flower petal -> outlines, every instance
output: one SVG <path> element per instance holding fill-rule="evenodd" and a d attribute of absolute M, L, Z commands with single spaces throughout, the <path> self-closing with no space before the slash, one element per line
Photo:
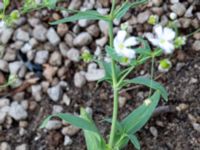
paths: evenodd
<path fill-rule="evenodd" d="M 162 38 L 163 36 L 163 29 L 161 25 L 155 25 L 153 29 L 154 29 L 154 31 L 156 34 L 158 38 Z"/>
<path fill-rule="evenodd" d="M 122 51 L 123 55 L 124 56 L 128 58 L 132 59 L 136 57 L 136 52 L 132 49 L 126 48 Z"/>
<path fill-rule="evenodd" d="M 137 45 L 138 43 L 137 39 L 135 37 L 131 37 L 127 39 L 127 41 L 126 39 L 124 43 L 126 47 L 133 46 Z"/>
<path fill-rule="evenodd" d="M 154 38 L 154 35 L 151 33 L 146 33 L 145 36 L 154 46 L 158 46 L 159 44 L 159 39 Z"/>
<path fill-rule="evenodd" d="M 176 34 L 175 33 L 172 29 L 166 27 L 165 29 L 164 27 L 164 33 L 163 34 L 165 39 L 168 40 L 173 40 L 174 39 Z"/>
<path fill-rule="evenodd" d="M 166 43 L 159 43 L 159 47 L 163 49 L 165 54 L 171 54 L 174 50 L 174 45 L 173 44 L 169 42 L 164 42 Z"/>
<path fill-rule="evenodd" d="M 123 30 L 119 30 L 121 31 L 118 31 L 117 36 L 118 37 L 116 37 L 118 42 L 123 43 L 125 40 L 127 33 L 127 32 Z"/>

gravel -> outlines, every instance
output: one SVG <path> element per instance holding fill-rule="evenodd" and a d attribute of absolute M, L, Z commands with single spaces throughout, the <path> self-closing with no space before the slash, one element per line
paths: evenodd
<path fill-rule="evenodd" d="M 1 41 L 3 44 L 7 44 L 8 42 L 11 38 L 14 31 L 12 28 L 5 28 L 2 33 L 1 37 Z"/>
<path fill-rule="evenodd" d="M 199 51 L 200 51 L 200 40 L 196 40 L 193 44 L 192 47 L 194 50 Z"/>
<path fill-rule="evenodd" d="M 4 60 L 0 59 L 0 70 L 6 72 L 8 72 L 9 71 L 8 62 Z"/>
<path fill-rule="evenodd" d="M 49 130 L 53 130 L 60 129 L 62 126 L 62 122 L 57 120 L 49 120 L 45 128 Z"/>
<path fill-rule="evenodd" d="M 186 8 L 184 4 L 180 3 L 175 3 L 175 4 L 171 6 L 171 10 L 179 16 L 183 16 L 185 14 L 186 10 Z"/>
<path fill-rule="evenodd" d="M 61 99 L 63 92 L 61 87 L 59 86 L 61 85 L 56 85 L 56 86 L 49 88 L 47 91 L 48 94 L 52 101 L 53 100 L 55 102 L 59 101 Z"/>
<path fill-rule="evenodd" d="M 14 61 L 16 62 L 9 63 L 9 72 L 12 74 L 17 74 L 21 67 L 22 67 L 23 63 L 20 61 Z"/>
<path fill-rule="evenodd" d="M 91 43 L 92 42 L 92 38 L 90 34 L 86 32 L 83 32 L 78 35 L 77 36 L 73 41 L 74 46 L 79 46 L 77 47 L 85 46 Z"/>
<path fill-rule="evenodd" d="M 60 53 L 58 52 L 60 51 L 54 51 L 51 55 L 49 61 L 50 64 L 54 66 L 60 66 L 62 63 L 62 57 Z"/>
<path fill-rule="evenodd" d="M 64 145 L 67 146 L 71 145 L 73 143 L 72 139 L 68 136 L 66 135 L 64 138 Z"/>
<path fill-rule="evenodd" d="M 9 143 L 5 142 L 2 142 L 0 145 L 0 150 L 11 150 L 11 145 L 10 147 Z"/>
<path fill-rule="evenodd" d="M 74 126 L 70 125 L 61 129 L 63 130 L 61 131 L 63 135 L 66 135 L 73 136 L 79 132 L 80 130 L 80 129 Z"/>
<path fill-rule="evenodd" d="M 34 62 L 39 64 L 43 64 L 47 62 L 49 56 L 49 52 L 45 50 L 41 50 L 36 53 L 35 61 Z"/>
<path fill-rule="evenodd" d="M 37 101 L 41 101 L 42 99 L 42 86 L 40 85 L 32 85 L 31 87 L 32 95 L 35 99 Z"/>
<path fill-rule="evenodd" d="M 55 46 L 60 42 L 60 38 L 54 29 L 55 28 L 50 28 L 47 33 L 47 38 L 51 44 Z"/>
<path fill-rule="evenodd" d="M 147 21 L 151 14 L 149 10 L 146 10 L 146 11 L 138 14 L 137 18 L 137 22 L 141 24 L 145 23 Z"/>
<path fill-rule="evenodd" d="M 29 33 L 19 28 L 20 29 L 16 30 L 15 35 L 16 40 L 22 41 L 26 42 L 29 41 L 30 38 Z"/>
<path fill-rule="evenodd" d="M 21 120 L 25 119 L 29 116 L 28 115 L 26 111 L 23 106 L 17 103 L 18 102 L 13 102 L 10 107 L 9 111 L 9 115 L 13 118 L 18 121 Z"/>
<path fill-rule="evenodd" d="M 76 74 L 75 72 L 74 79 L 74 85 L 79 88 L 83 87 L 86 83 L 86 79 L 84 73 L 82 72 L 77 72 Z"/>
<path fill-rule="evenodd" d="M 38 25 L 34 28 L 33 33 L 33 37 L 37 40 L 42 42 L 46 41 L 47 37 L 46 38 L 47 30 L 43 25 Z"/>
<path fill-rule="evenodd" d="M 68 59 L 74 62 L 79 62 L 80 60 L 80 53 L 78 49 L 72 48 L 67 52 L 67 55 Z"/>

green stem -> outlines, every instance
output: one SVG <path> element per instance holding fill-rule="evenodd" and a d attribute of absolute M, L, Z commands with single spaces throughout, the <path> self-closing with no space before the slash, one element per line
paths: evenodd
<path fill-rule="evenodd" d="M 115 67 L 115 62 L 112 58 L 112 76 L 113 86 L 112 84 L 114 95 L 113 104 L 113 108 L 112 121 L 111 130 L 109 140 L 109 144 L 110 148 L 113 148 L 115 134 L 117 121 L 118 111 L 118 93 L 119 91 L 117 85 L 117 81 Z M 113 14 L 115 7 L 116 0 L 112 0 L 112 6 L 110 14 L 111 18 L 111 20 L 109 22 L 109 33 L 110 47 L 114 48 L 113 41 Z"/>
<path fill-rule="evenodd" d="M 151 67 L 151 74 L 150 78 L 151 80 L 150 87 L 152 86 L 152 82 L 154 74 L 154 68 L 155 58 L 156 57 L 152 56 Z M 152 92 L 152 88 L 149 89 L 149 97 L 150 97 Z"/>
<path fill-rule="evenodd" d="M 191 36 L 196 33 L 200 32 L 200 28 L 198 28 L 198 29 L 191 33 L 185 36 L 187 37 L 187 38 Z"/>

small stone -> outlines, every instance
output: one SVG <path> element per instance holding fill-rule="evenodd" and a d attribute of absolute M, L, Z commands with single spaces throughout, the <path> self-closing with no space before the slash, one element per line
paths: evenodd
<path fill-rule="evenodd" d="M 61 132 L 62 132 L 63 135 L 66 135 L 73 136 L 79 132 L 80 130 L 80 129 L 74 126 L 70 125 L 68 126 L 63 128 Z"/>
<path fill-rule="evenodd" d="M 26 43 L 21 49 L 22 52 L 25 53 L 26 53 L 32 50 L 32 46 L 28 43 Z"/>
<path fill-rule="evenodd" d="M 196 51 L 200 51 L 200 40 L 197 40 L 193 43 L 192 48 Z"/>
<path fill-rule="evenodd" d="M 63 103 L 67 105 L 65 106 L 69 106 L 71 102 L 71 100 L 66 93 L 65 95 L 64 93 L 62 101 L 65 102 Z"/>
<path fill-rule="evenodd" d="M 64 138 L 64 145 L 67 146 L 71 145 L 73 141 L 72 140 L 69 136 L 66 135 Z"/>
<path fill-rule="evenodd" d="M 181 3 L 175 3 L 175 4 L 171 6 L 171 10 L 179 16 L 183 16 L 185 14 L 186 10 L 185 5 Z"/>
<path fill-rule="evenodd" d="M 200 132 L 200 124 L 196 123 L 192 123 L 193 128 L 197 131 Z"/>
<path fill-rule="evenodd" d="M 100 30 L 103 34 L 107 36 L 109 32 L 107 31 L 109 31 L 109 27 L 108 23 L 102 20 L 101 19 L 98 23 Z"/>
<path fill-rule="evenodd" d="M 180 104 L 175 108 L 179 111 L 183 111 L 187 110 L 189 106 L 186 104 L 182 103 Z"/>
<path fill-rule="evenodd" d="M 53 130 L 60 129 L 62 126 L 62 122 L 57 120 L 49 120 L 46 126 L 44 127 L 49 130 Z"/>
<path fill-rule="evenodd" d="M 170 1 L 172 4 L 179 3 L 179 0 L 170 0 Z"/>
<path fill-rule="evenodd" d="M 96 45 L 102 47 L 104 47 L 108 41 L 108 37 L 106 36 L 105 36 L 101 38 L 96 40 Z"/>
<path fill-rule="evenodd" d="M 61 42 L 59 45 L 60 53 L 61 51 L 62 56 L 67 57 L 67 53 L 69 48 L 67 46 L 64 42 Z"/>
<path fill-rule="evenodd" d="M 7 61 L 0 59 L 0 70 L 6 72 L 10 71 L 9 70 L 8 64 Z"/>
<path fill-rule="evenodd" d="M 47 90 L 47 92 L 49 96 L 51 99 L 51 101 L 52 99 L 55 103 L 56 101 L 57 103 L 58 99 L 59 101 L 62 96 L 63 91 L 62 90 L 60 86 L 58 85 L 53 87 L 52 87 Z"/>
<path fill-rule="evenodd" d="M 68 59 L 75 62 L 79 62 L 80 60 L 80 54 L 79 50 L 75 49 L 76 48 L 71 48 L 67 53 L 67 55 Z"/>
<path fill-rule="evenodd" d="M 55 46 L 60 42 L 60 38 L 54 29 L 54 28 L 51 27 L 48 31 L 47 34 L 47 38 L 51 44 Z"/>
<path fill-rule="evenodd" d="M 0 101 L 0 108 L 7 106 L 9 106 L 10 102 L 10 100 L 6 98 L 1 98 Z"/>
<path fill-rule="evenodd" d="M 38 51 L 36 54 L 35 61 L 35 63 L 42 64 L 46 63 L 48 59 L 49 55 L 49 52 L 45 50 L 40 50 L 42 51 Z"/>
<path fill-rule="evenodd" d="M 12 30 L 14 29 L 9 28 L 5 28 L 2 33 L 1 37 L 1 41 L 3 44 L 7 44 L 9 40 L 10 40 L 14 31 Z"/>
<path fill-rule="evenodd" d="M 200 33 L 195 33 L 193 37 L 197 40 L 200 40 Z"/>
<path fill-rule="evenodd" d="M 163 2 L 163 0 L 152 0 L 153 4 L 156 6 L 160 6 Z"/>
<path fill-rule="evenodd" d="M 9 114 L 11 117 L 18 121 L 19 120 L 26 119 L 28 116 L 27 112 L 25 110 L 22 105 L 18 104 L 17 102 L 13 102 L 10 107 Z"/>
<path fill-rule="evenodd" d="M 182 28 L 188 28 L 191 24 L 191 20 L 187 18 L 182 18 L 180 19 L 179 20 L 179 21 L 181 25 Z"/>
<path fill-rule="evenodd" d="M 153 127 L 150 127 L 150 131 L 152 135 L 156 138 L 158 137 L 158 131 L 155 127 L 151 126 Z"/>
<path fill-rule="evenodd" d="M 52 114 L 55 114 L 63 112 L 63 107 L 59 105 L 54 105 L 53 108 Z"/>
<path fill-rule="evenodd" d="M 1 85 L 5 84 L 6 80 L 6 79 L 3 73 L 1 71 L 0 73 L 0 85 Z M 0 89 L 0 91 L 1 91 L 1 90 Z"/>
<path fill-rule="evenodd" d="M 87 28 L 87 32 L 93 36 L 93 37 L 97 38 L 99 36 L 100 32 L 98 27 L 94 24 L 95 25 L 92 25 Z"/>
<path fill-rule="evenodd" d="M 86 19 L 82 19 L 78 21 L 78 24 L 79 26 L 85 28 L 83 27 L 87 27 L 90 21 Z"/>
<path fill-rule="evenodd" d="M 64 39 L 66 44 L 68 45 L 66 46 L 73 47 L 73 40 L 74 38 L 72 34 L 68 33 L 66 34 Z"/>
<path fill-rule="evenodd" d="M 22 144 L 18 146 L 14 149 L 17 150 L 28 150 L 28 145 L 26 144 Z"/>
<path fill-rule="evenodd" d="M 194 6 L 192 4 L 187 10 L 184 16 L 189 18 L 193 17 L 193 13 L 192 12 L 194 8 Z"/>
<path fill-rule="evenodd" d="M 6 142 L 2 142 L 0 145 L 0 150 L 11 150 L 11 146 Z"/>
<path fill-rule="evenodd" d="M 21 67 L 22 67 L 23 63 L 20 61 L 14 61 L 16 62 L 9 63 L 9 70 L 11 74 L 17 74 Z"/>
<path fill-rule="evenodd" d="M 77 10 L 79 9 L 82 3 L 82 1 L 78 0 L 72 0 L 69 5 L 68 8 L 68 9 Z"/>
<path fill-rule="evenodd" d="M 33 48 L 37 46 L 38 45 L 38 41 L 34 38 L 31 38 L 29 41 L 30 46 Z"/>
<path fill-rule="evenodd" d="M 57 67 L 54 67 L 47 64 L 47 66 L 45 63 L 44 68 L 45 66 L 43 73 L 43 75 L 47 80 L 52 81 L 54 76 L 55 76 L 56 73 L 58 69 Z"/>
<path fill-rule="evenodd" d="M 38 25 L 34 28 L 33 33 L 33 37 L 37 40 L 42 42 L 46 41 L 47 37 L 46 38 L 47 30 L 43 25 Z"/>
<path fill-rule="evenodd" d="M 42 86 L 40 85 L 32 85 L 31 87 L 32 95 L 35 99 L 37 101 L 41 101 L 42 99 Z"/>
<path fill-rule="evenodd" d="M 93 115 L 93 111 L 91 107 L 86 107 L 85 110 L 87 113 L 88 114 L 91 116 Z"/>
<path fill-rule="evenodd" d="M 62 37 L 67 33 L 69 29 L 67 25 L 68 24 L 58 24 L 57 29 L 57 33 Z"/>
<path fill-rule="evenodd" d="M 92 38 L 90 34 L 86 32 L 83 32 L 79 34 L 73 41 L 74 46 L 81 46 L 79 47 L 84 46 L 85 46 L 91 43 L 92 42 Z"/>
<path fill-rule="evenodd" d="M 137 17 L 137 22 L 141 24 L 145 23 L 147 21 L 151 14 L 147 9 L 145 12 L 139 13 L 139 15 Z"/>
<path fill-rule="evenodd" d="M 122 97 L 120 96 L 118 100 L 119 102 L 119 107 L 122 108 L 125 106 L 127 100 L 126 97 Z"/>
<path fill-rule="evenodd" d="M 74 75 L 74 85 L 79 88 L 81 88 L 86 82 L 85 76 L 82 74 L 84 73 L 78 72 Z"/>
<path fill-rule="evenodd" d="M 54 51 L 51 55 L 49 61 L 50 64 L 54 66 L 60 66 L 62 63 L 62 58 L 61 54 L 57 51 Z"/>
<path fill-rule="evenodd" d="M 29 41 L 30 37 L 29 38 L 29 33 L 21 29 L 19 29 L 15 32 L 15 36 L 16 40 L 22 41 L 26 42 Z"/>
<path fill-rule="evenodd" d="M 35 27 L 39 24 L 40 20 L 37 18 L 28 18 L 28 20 L 29 24 L 33 27 Z"/>
<path fill-rule="evenodd" d="M 103 69 L 97 69 L 96 66 L 97 68 L 96 64 L 92 63 L 88 65 L 88 70 L 85 74 L 85 78 L 86 76 L 87 81 L 96 81 L 102 79 L 105 75 L 105 70 Z"/>
<path fill-rule="evenodd" d="M 3 59 L 6 61 L 14 61 L 16 58 L 16 50 L 14 50 L 9 48 L 5 50 L 7 51 L 6 52 Z"/>

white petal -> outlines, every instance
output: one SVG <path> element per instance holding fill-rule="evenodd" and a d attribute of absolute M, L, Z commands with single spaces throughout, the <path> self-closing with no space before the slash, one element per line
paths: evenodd
<path fill-rule="evenodd" d="M 175 33 L 172 29 L 168 28 L 164 28 L 164 38 L 167 40 L 173 40 L 174 39 L 176 34 Z"/>
<path fill-rule="evenodd" d="M 154 27 L 154 31 L 156 34 L 158 38 L 162 38 L 163 36 L 163 29 L 161 25 L 157 25 L 155 26 Z"/>
<path fill-rule="evenodd" d="M 153 34 L 151 33 L 146 33 L 145 36 L 154 46 L 158 46 L 159 42 L 159 39 L 154 38 Z"/>
<path fill-rule="evenodd" d="M 171 54 L 174 50 L 174 45 L 173 44 L 169 42 L 164 42 L 166 43 L 161 43 L 159 44 L 160 48 L 162 48 L 163 49 L 165 54 Z"/>
<path fill-rule="evenodd" d="M 119 30 L 121 31 L 118 31 L 117 35 L 116 39 L 117 37 L 118 42 L 123 43 L 125 40 L 127 33 L 127 32 L 123 30 Z"/>
<path fill-rule="evenodd" d="M 138 43 L 137 39 L 135 37 L 131 37 L 127 39 L 127 41 L 126 39 L 124 43 L 126 47 L 133 46 L 137 45 Z"/>
<path fill-rule="evenodd" d="M 128 58 L 132 59 L 136 57 L 136 54 L 134 50 L 132 49 L 126 48 L 122 51 L 123 55 L 124 56 Z"/>

